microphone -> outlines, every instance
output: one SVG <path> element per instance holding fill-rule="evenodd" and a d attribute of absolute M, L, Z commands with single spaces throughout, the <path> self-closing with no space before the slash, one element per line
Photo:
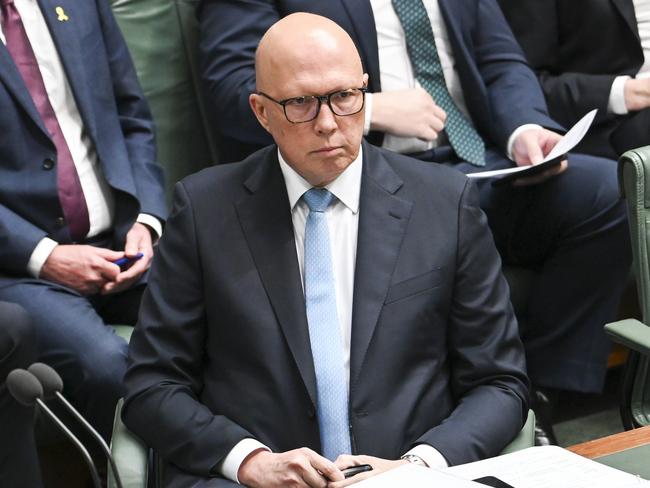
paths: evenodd
<path fill-rule="evenodd" d="M 118 488 L 122 488 L 122 483 L 114 459 L 108 446 L 104 439 L 93 427 L 67 400 L 61 393 L 63 389 L 63 382 L 59 374 L 53 368 L 46 364 L 38 362 L 28 367 L 28 371 L 40 382 L 45 399 L 57 398 L 65 407 L 92 435 L 102 448 L 108 460 Z"/>
<path fill-rule="evenodd" d="M 76 446 L 82 454 L 87 465 L 91 473 L 93 484 L 95 488 L 101 488 L 100 479 L 96 468 L 88 451 L 80 441 L 50 409 L 45 404 L 42 400 L 44 392 L 40 382 L 33 374 L 26 370 L 22 369 L 15 369 L 8 374 L 6 381 L 7 387 L 12 396 L 21 404 L 27 406 L 32 406 L 36 403 L 44 411 L 59 428 Z"/>

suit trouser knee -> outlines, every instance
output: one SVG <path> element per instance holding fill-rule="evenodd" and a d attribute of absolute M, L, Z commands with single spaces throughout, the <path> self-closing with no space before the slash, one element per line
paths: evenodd
<path fill-rule="evenodd" d="M 603 384 L 607 356 L 610 344 L 602 329 L 605 323 L 614 319 L 620 298 L 628 278 L 631 261 L 631 250 L 624 204 L 619 197 L 615 161 L 581 155 L 570 155 L 569 167 L 565 173 L 542 184 L 529 188 L 496 191 L 488 188 L 483 194 L 486 209 L 497 243 L 506 263 L 535 267 L 538 272 L 532 288 L 525 316 L 519 318 L 531 379 L 544 386 L 592 392 L 599 391 Z"/>
<path fill-rule="evenodd" d="M 41 281 L 29 281 L 0 289 L 0 297 L 20 303 L 28 310 L 33 321 L 38 341 L 38 359 L 53 367 L 61 376 L 64 382 L 64 393 L 73 403 L 107 439 L 110 434 L 115 403 L 123 393 L 122 379 L 126 368 L 127 343 L 105 324 L 88 299 L 66 288 Z"/>

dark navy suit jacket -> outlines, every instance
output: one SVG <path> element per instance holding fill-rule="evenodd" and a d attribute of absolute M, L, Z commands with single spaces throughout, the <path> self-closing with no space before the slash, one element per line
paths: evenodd
<path fill-rule="evenodd" d="M 580 147 L 587 152 L 614 158 L 619 156 L 609 145 L 610 136 L 628 117 L 608 113 L 607 108 L 612 84 L 617 75 L 635 76 L 645 61 L 639 35 L 633 0 L 498 0 L 532 67 L 537 73 L 552 116 L 561 123 L 570 125 L 594 107 L 599 109 L 596 121 Z M 640 145 L 650 144 L 648 132 L 648 117 L 643 117 L 632 123 L 632 127 L 639 125 L 638 130 L 646 134 Z"/>
<path fill-rule="evenodd" d="M 203 77 L 221 135 L 224 140 L 223 148 L 226 160 L 233 160 L 273 141 L 258 123 L 248 105 L 248 95 L 255 90 L 254 53 L 261 36 L 278 19 L 292 13 L 303 11 L 322 15 L 335 21 L 350 34 L 358 48 L 366 71 L 369 75 L 370 92 L 381 92 L 377 40 L 374 17 L 369 0 L 203 0 L 199 13 L 201 25 L 201 53 Z M 505 154 L 507 139 L 516 128 L 527 123 L 536 123 L 545 127 L 560 130 L 560 126 L 549 118 L 545 101 L 535 74 L 530 69 L 495 0 L 439 0 L 440 11 L 445 22 L 467 106 L 474 124 L 487 144 Z M 381 144 L 381 134 L 370 134 L 369 141 Z"/>
<path fill-rule="evenodd" d="M 153 126 L 150 112 L 142 93 L 126 46 L 107 2 L 103 0 L 38 0 L 62 62 L 86 130 L 96 149 L 102 171 L 115 195 L 115 215 L 113 247 L 120 248 L 128 231 L 139 213 L 147 213 L 164 220 L 166 216 L 161 168 L 156 163 Z M 45 161 L 56 161 L 56 149 L 44 126 L 21 77 L 4 44 L 0 45 L 0 275 L 25 276 L 28 259 L 39 241 L 48 236 L 61 243 L 70 243 L 68 228 L 60 218 L 63 214 L 58 198 L 55 167 Z M 57 21 L 56 7 L 62 7 L 69 19 L 65 22 Z"/>
<path fill-rule="evenodd" d="M 176 184 L 174 207 L 154 261 L 138 324 L 130 344 L 130 366 L 125 378 L 127 393 L 124 418 L 128 426 L 166 459 L 168 472 L 165 486 L 193 486 L 197 479 L 214 475 L 213 468 L 242 438 L 255 437 L 277 452 L 305 446 L 320 451 L 316 404 L 316 383 L 289 202 L 275 147 L 271 145 L 242 162 L 209 168 Z M 350 421 L 354 452 L 396 459 L 416 443 L 427 443 L 438 449 L 452 465 L 497 454 L 519 431 L 527 411 L 527 384 L 522 346 L 498 255 L 475 191 L 464 174 L 440 165 L 432 165 L 365 144 L 364 150 L 352 319 L 350 374 Z M 212 486 L 229 486 L 223 479 Z"/>

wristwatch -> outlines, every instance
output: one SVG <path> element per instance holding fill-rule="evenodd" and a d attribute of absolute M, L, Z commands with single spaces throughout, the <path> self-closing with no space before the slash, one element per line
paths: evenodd
<path fill-rule="evenodd" d="M 429 467 L 427 463 L 420 457 L 414 454 L 407 453 L 402 456 L 401 455 L 401 459 L 406 460 L 410 463 L 421 466 L 425 467 Z"/>

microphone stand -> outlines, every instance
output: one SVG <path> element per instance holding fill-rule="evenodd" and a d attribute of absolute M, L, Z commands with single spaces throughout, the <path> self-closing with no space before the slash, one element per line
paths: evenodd
<path fill-rule="evenodd" d="M 71 412 L 79 422 L 87 428 L 87 429 L 99 443 L 108 459 L 118 488 L 123 488 L 122 484 L 115 462 L 108 446 L 105 441 L 85 418 L 74 408 L 60 392 L 56 391 L 54 392 L 59 401 L 66 406 L 67 410 Z"/>
<path fill-rule="evenodd" d="M 89 453 L 82 443 L 77 438 L 65 425 L 46 405 L 40 398 L 36 398 L 36 402 L 39 406 L 69 439 L 73 441 L 73 442 L 82 454 L 92 476 L 93 484 L 95 488 L 101 488 L 101 484 L 98 472 Z"/>

